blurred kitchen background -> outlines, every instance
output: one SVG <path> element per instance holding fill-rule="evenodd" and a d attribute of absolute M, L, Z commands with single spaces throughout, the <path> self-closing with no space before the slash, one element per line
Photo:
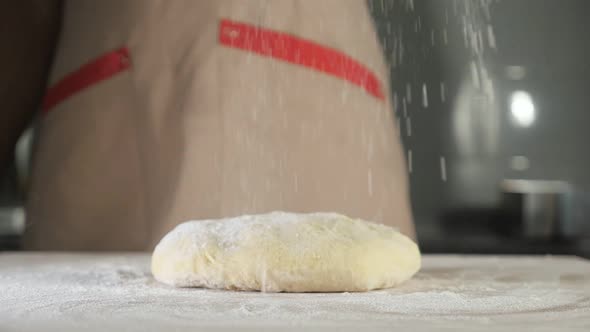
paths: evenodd
<path fill-rule="evenodd" d="M 590 257 L 590 152 L 590 95 L 585 91 L 590 84 L 590 40 L 585 34 L 590 25 L 586 17 L 590 10 L 589 0 L 370 0 L 369 4 L 391 69 L 393 97 L 409 169 L 414 214 L 421 249 L 428 253 L 571 254 Z M 0 181 L 0 249 L 18 249 L 25 218 L 22 207 L 32 137 L 30 131 L 18 145 L 14 164 Z"/>

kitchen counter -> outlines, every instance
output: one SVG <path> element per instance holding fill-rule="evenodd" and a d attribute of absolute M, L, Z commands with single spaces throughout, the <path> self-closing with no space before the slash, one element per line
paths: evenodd
<path fill-rule="evenodd" d="M 195 289 L 175 289 L 158 283 L 150 275 L 148 254 L 2 253 L 0 257 L 0 331 L 106 331 L 205 331 L 256 331 L 274 329 L 285 331 L 310 330 L 380 331 L 405 330 L 419 331 L 441 328 L 457 331 L 520 331 L 532 328 L 536 331 L 590 330 L 590 262 L 578 258 L 564 257 L 427 256 L 423 257 L 423 269 L 415 278 L 395 289 L 363 293 L 301 294 L 273 294 Z"/>

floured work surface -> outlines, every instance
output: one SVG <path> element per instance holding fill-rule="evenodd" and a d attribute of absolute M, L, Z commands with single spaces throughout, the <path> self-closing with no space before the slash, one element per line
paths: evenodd
<path fill-rule="evenodd" d="M 502 257 L 424 256 L 422 271 L 415 278 L 396 289 L 363 293 L 305 294 L 279 294 L 189 289 L 176 289 L 157 283 L 149 274 L 149 254 L 126 254 L 118 255 L 22 253 L 18 254 L 0 254 L 0 331 L 75 331 L 79 330 L 174 331 L 212 330 L 219 331 L 276 329 L 293 331 L 311 330 L 389 331 L 393 329 L 427 330 L 434 327 L 470 331 L 519 331 L 533 327 L 535 331 L 555 330 L 590 330 L 590 262 L 575 258 L 555 257 Z"/>

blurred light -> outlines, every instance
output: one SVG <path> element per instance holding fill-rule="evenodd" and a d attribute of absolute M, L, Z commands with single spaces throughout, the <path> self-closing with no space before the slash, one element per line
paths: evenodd
<path fill-rule="evenodd" d="M 522 91 L 517 91 L 512 94 L 510 106 L 513 119 L 516 124 L 522 127 L 529 127 L 535 122 L 536 118 L 536 110 L 531 96 L 528 92 Z"/>
<path fill-rule="evenodd" d="M 461 156 L 467 158 L 478 158 L 482 156 L 491 156 L 496 155 L 499 141 L 499 133 L 501 114 L 499 106 L 496 102 L 495 91 L 492 84 L 484 84 L 486 92 L 475 88 L 471 79 L 470 70 L 466 74 L 457 94 L 454 98 L 452 112 L 452 132 L 457 149 Z"/>
<path fill-rule="evenodd" d="M 511 168 L 516 171 L 525 171 L 529 169 L 530 167 L 530 162 L 528 158 L 524 156 L 514 156 L 511 158 L 510 165 L 511 163 Z"/>
<path fill-rule="evenodd" d="M 525 78 L 527 73 L 525 67 L 521 66 L 507 66 L 505 69 L 505 74 L 509 80 L 521 80 Z"/>

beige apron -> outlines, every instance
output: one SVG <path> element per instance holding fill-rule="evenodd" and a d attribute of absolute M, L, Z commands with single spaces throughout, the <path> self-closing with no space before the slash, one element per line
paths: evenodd
<path fill-rule="evenodd" d="M 223 19 L 328 47 L 354 59 L 376 75 L 384 91 L 388 91 L 387 71 L 364 0 L 174 0 L 78 0 L 66 2 L 63 28 L 51 77 L 51 86 L 112 50 L 129 50 L 120 60 L 125 69 L 77 92 L 53 106 L 42 120 L 35 156 L 31 190 L 28 202 L 28 231 L 25 237 L 27 248 L 50 250 L 149 250 L 173 226 L 187 220 L 284 210 L 297 212 L 332 211 L 400 227 L 405 234 L 413 234 L 407 194 L 406 171 L 388 96 L 380 99 L 355 82 L 303 65 L 222 44 L 219 37 L 226 32 L 233 39 L 235 31 L 219 29 Z"/>

